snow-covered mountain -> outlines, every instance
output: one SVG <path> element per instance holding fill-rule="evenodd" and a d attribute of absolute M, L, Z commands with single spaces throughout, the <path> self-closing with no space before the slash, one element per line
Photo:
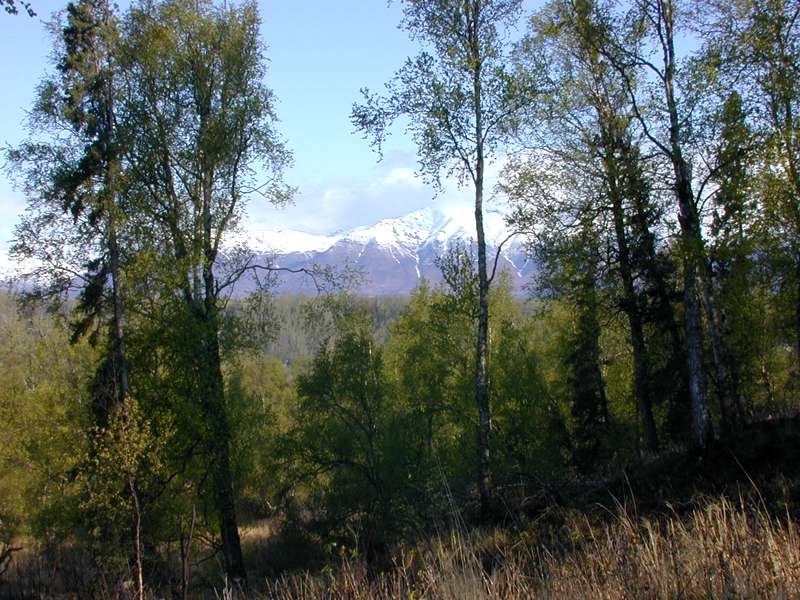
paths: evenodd
<path fill-rule="evenodd" d="M 309 269 L 314 266 L 329 267 L 341 272 L 345 265 L 361 273 L 361 283 L 355 291 L 367 295 L 409 294 L 424 278 L 434 285 L 441 281 L 441 274 L 435 259 L 456 245 L 474 247 L 475 229 L 472 211 L 446 213 L 429 207 L 398 218 L 384 219 L 371 226 L 363 226 L 330 235 L 317 235 L 294 230 L 263 230 L 243 228 L 225 244 L 231 253 L 235 247 L 245 246 L 255 254 L 255 264 L 270 264 L 291 269 Z M 519 239 L 514 238 L 504 244 L 498 264 L 498 271 L 507 271 L 516 290 L 520 291 L 535 272 L 533 264 L 525 255 Z M 496 246 L 509 237 L 501 212 L 486 211 L 484 218 L 490 270 L 494 259 Z M 276 292 L 312 292 L 316 289 L 310 277 L 300 274 L 282 274 Z M 22 270 L 0 246 L 0 283 L 17 274 Z M 248 271 L 234 287 L 234 296 L 244 296 L 255 288 L 256 281 Z M 16 282 L 23 287 L 27 285 L 24 280 Z"/>
<path fill-rule="evenodd" d="M 246 244 L 257 254 L 259 261 L 269 261 L 278 266 L 296 269 L 314 265 L 338 267 L 348 264 L 363 273 L 363 281 L 358 292 L 371 295 L 407 294 L 424 278 L 435 284 L 442 279 L 434 260 L 456 244 L 464 246 L 474 244 L 475 232 L 474 218 L 471 212 L 457 213 L 445 213 L 429 207 L 398 218 L 385 219 L 371 226 L 365 226 L 328 236 L 315 235 L 293 230 L 246 230 L 239 234 L 237 241 Z M 533 266 L 522 250 L 520 240 L 513 239 L 504 245 L 497 269 L 507 271 L 517 289 L 526 283 L 534 271 Z M 509 236 L 501 212 L 487 211 L 484 217 L 486 235 L 491 267 L 496 247 Z M 302 276 L 283 276 L 279 288 L 282 292 L 314 290 L 313 282 Z M 237 285 L 237 294 L 247 293 L 253 286 L 253 282 L 246 280 Z"/>

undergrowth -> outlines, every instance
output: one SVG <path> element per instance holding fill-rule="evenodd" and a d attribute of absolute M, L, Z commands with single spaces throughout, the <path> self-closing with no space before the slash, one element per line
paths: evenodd
<path fill-rule="evenodd" d="M 560 545 L 545 546 L 537 543 L 536 523 L 512 535 L 503 530 L 458 530 L 415 547 L 397 547 L 388 570 L 375 574 L 359 557 L 344 557 L 338 566 L 321 572 L 284 576 L 270 582 L 252 598 L 281 600 L 457 599 L 595 598 L 599 599 L 748 598 L 800 598 L 800 539 L 797 522 L 788 515 L 774 518 L 757 500 L 734 502 L 724 498 L 702 503 L 682 517 L 675 512 L 668 516 L 640 518 L 619 506 L 619 515 L 603 524 L 592 524 L 587 516 L 575 514 L 564 520 Z"/>

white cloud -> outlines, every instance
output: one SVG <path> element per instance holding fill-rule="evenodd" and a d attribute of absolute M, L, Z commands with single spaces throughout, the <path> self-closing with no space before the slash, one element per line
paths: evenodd
<path fill-rule="evenodd" d="M 443 181 L 443 189 L 438 193 L 416 173 L 416 158 L 413 153 L 396 151 L 386 154 L 381 162 L 372 166 L 363 178 L 343 176 L 301 184 L 293 205 L 279 209 L 254 196 L 247 207 L 246 228 L 250 230 L 267 229 L 294 229 L 314 234 L 326 235 L 360 226 L 369 226 L 382 219 L 402 216 L 424 207 L 432 207 L 446 214 L 461 214 L 472 211 L 474 198 L 472 188 L 469 184 L 461 187 L 454 181 Z M 0 258 L 8 260 L 7 255 L 14 228 L 25 206 L 25 201 L 21 192 L 15 191 L 4 181 L 0 181 Z M 492 206 L 491 193 L 504 160 L 498 160 L 487 166 L 486 196 L 488 206 Z"/>
<path fill-rule="evenodd" d="M 419 186 L 423 186 L 425 185 L 422 179 L 412 168 L 404 167 L 391 168 L 381 181 L 382 184 L 389 184 L 387 185 L 402 183 Z"/>
<path fill-rule="evenodd" d="M 10 187 L 4 187 L 0 181 L 0 254 L 4 254 L 7 258 L 7 252 L 10 245 L 9 243 L 13 236 L 15 226 L 19 222 L 19 218 L 25 207 L 25 200 L 20 192 L 13 191 Z"/>
<path fill-rule="evenodd" d="M 413 154 L 395 152 L 386 156 L 382 162 L 372 168 L 367 178 L 360 179 L 343 177 L 301 185 L 293 205 L 280 209 L 254 201 L 248 206 L 247 229 L 294 229 L 311 233 L 326 235 L 358 226 L 371 225 L 382 219 L 402 216 L 418 209 L 431 206 L 445 213 L 461 213 L 472 210 L 474 199 L 472 185 L 459 186 L 453 179 L 443 182 L 443 189 L 438 193 L 416 173 L 416 160 Z M 485 192 L 487 208 L 503 204 L 498 200 L 493 200 L 493 190 L 505 160 L 501 158 L 487 166 Z"/>

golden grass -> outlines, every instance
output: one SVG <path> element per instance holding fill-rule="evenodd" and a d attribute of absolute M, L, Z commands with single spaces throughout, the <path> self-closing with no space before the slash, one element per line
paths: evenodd
<path fill-rule="evenodd" d="M 456 532 L 419 547 L 397 549 L 390 570 L 372 577 L 364 563 L 357 559 L 345 559 L 338 568 L 315 574 L 287 576 L 269 583 L 258 597 L 279 600 L 306 600 L 449 599 L 455 600 L 553 598 L 642 599 L 705 598 L 800 598 L 800 539 L 797 522 L 788 517 L 778 520 L 757 506 L 721 499 L 695 509 L 683 518 L 640 519 L 623 512 L 609 524 L 593 526 L 586 517 L 572 516 L 561 529 L 562 544 L 548 548 L 536 543 L 536 526 L 513 536 L 499 530 L 470 533 Z"/>

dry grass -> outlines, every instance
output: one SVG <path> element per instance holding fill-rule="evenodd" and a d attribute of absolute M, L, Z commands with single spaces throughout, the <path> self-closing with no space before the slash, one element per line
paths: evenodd
<path fill-rule="evenodd" d="M 620 508 L 613 519 L 593 519 L 577 512 L 567 513 L 555 509 L 538 521 L 513 533 L 505 530 L 457 530 L 416 546 L 400 546 L 393 552 L 391 567 L 377 574 L 365 562 L 346 553 L 337 567 L 259 582 L 254 580 L 250 600 L 342 600 L 425 599 L 460 600 L 552 598 L 633 599 L 800 598 L 800 534 L 797 521 L 787 515 L 777 518 L 769 513 L 758 500 L 751 502 L 715 499 L 680 514 L 640 519 Z M 77 553 L 48 559 L 32 555 L 14 557 L 15 583 L 0 584 L 0 598 L 91 597 L 127 597 L 126 592 L 90 580 L 94 571 Z M 242 536 L 257 556 L 264 547 L 264 560 L 274 560 L 274 548 L 264 544 L 273 532 L 273 523 L 262 522 Z M 214 582 L 194 588 L 193 598 L 240 598 L 229 590 L 213 592 Z M 151 592 L 150 599 L 168 597 L 168 593 Z M 72 594 L 56 595 L 54 589 L 73 590 Z M 51 564 L 61 564 L 57 576 L 50 570 Z"/>
<path fill-rule="evenodd" d="M 356 559 L 344 560 L 339 568 L 321 573 L 285 577 L 270 583 L 259 597 L 280 600 L 343 599 L 458 599 L 587 598 L 610 599 L 735 598 L 800 598 L 800 539 L 797 522 L 789 518 L 776 519 L 757 506 L 722 499 L 693 510 L 684 518 L 638 519 L 623 512 L 609 524 L 594 526 L 584 517 L 572 517 L 561 530 L 563 541 L 558 547 L 546 548 L 534 542 L 535 527 L 511 537 L 499 530 L 468 535 L 457 532 L 418 548 L 398 550 L 389 571 L 372 577 L 364 563 Z"/>

